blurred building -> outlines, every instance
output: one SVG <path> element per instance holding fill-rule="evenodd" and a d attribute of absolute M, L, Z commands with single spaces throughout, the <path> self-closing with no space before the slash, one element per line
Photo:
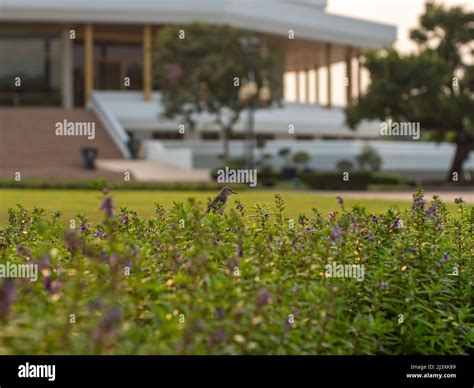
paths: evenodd
<path fill-rule="evenodd" d="M 295 149 L 306 149 L 311 153 L 325 144 L 316 141 L 334 141 L 333 154 L 343 158 L 348 139 L 376 139 L 379 135 L 379 122 L 363 123 L 357 132 L 351 131 L 345 126 L 342 107 L 334 105 L 335 88 L 343 89 L 346 103 L 363 91 L 364 85 L 359 59 L 364 49 L 381 49 L 392 44 L 396 38 L 396 27 L 329 14 L 325 10 L 326 0 L 82 0 L 2 0 L 0 7 L 0 133 L 0 175 L 9 177 L 16 168 L 26 169 L 31 176 L 57 175 L 76 176 L 81 164 L 80 147 L 94 145 L 99 149 L 99 166 L 114 173 L 128 168 L 126 161 L 130 156 L 129 139 L 138 139 L 142 144 L 143 158 L 156 162 L 154 169 L 162 163 L 189 177 L 196 168 L 216 167 L 220 150 L 219 132 L 209 116 L 201 115 L 195 133 L 180 134 L 178 121 L 161 120 L 160 92 L 153 80 L 153 56 L 150 49 L 157 31 L 163 26 L 173 24 L 182 25 L 195 21 L 213 23 L 217 21 L 253 31 L 257 34 L 279 37 L 286 54 L 285 67 L 281 75 L 286 80 L 283 94 L 287 100 L 281 108 L 258 111 L 255 118 L 257 140 L 262 146 L 260 153 L 269 152 L 275 155 L 278 147 L 285 145 Z M 98 135 L 93 142 L 83 138 L 59 139 L 54 136 L 54 124 L 65 119 L 72 121 L 95 121 Z M 231 153 L 234 157 L 241 156 L 246 127 L 243 116 L 234 131 Z M 334 169 L 332 158 L 319 161 L 315 156 L 313 163 L 318 169 Z M 335 77 L 334 65 L 344 67 L 344 75 Z M 295 134 L 288 135 L 288 125 L 293 125 Z M 195 178 L 199 180 L 203 172 L 196 172 Z M 126 76 L 130 78 L 130 84 L 123 83 Z M 110 162 L 122 158 L 120 163 Z"/>

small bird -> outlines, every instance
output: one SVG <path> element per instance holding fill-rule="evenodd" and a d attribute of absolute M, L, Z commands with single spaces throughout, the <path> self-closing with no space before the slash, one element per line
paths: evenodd
<path fill-rule="evenodd" d="M 228 197 L 232 194 L 237 194 L 235 191 L 228 187 L 224 187 L 220 192 L 210 203 L 205 213 L 209 213 L 210 211 L 217 212 L 220 214 L 223 214 L 227 203 Z"/>

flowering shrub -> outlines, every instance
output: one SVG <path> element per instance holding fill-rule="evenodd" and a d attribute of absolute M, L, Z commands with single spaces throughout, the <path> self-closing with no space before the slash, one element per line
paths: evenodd
<path fill-rule="evenodd" d="M 0 229 L 0 263 L 35 263 L 39 269 L 38 282 L 27 279 L 0 279 L 0 353 L 9 354 L 465 354 L 472 351 L 474 342 L 472 291 L 474 208 L 458 199 L 459 215 L 451 217 L 438 197 L 427 204 L 421 192 L 415 193 L 412 207 L 404 211 L 391 210 L 384 214 L 371 214 L 361 207 L 346 209 L 342 197 L 334 201 L 338 209 L 326 216 L 315 210 L 294 220 L 286 219 L 284 200 L 277 194 L 272 209 L 259 205 L 247 210 L 241 202 L 221 215 L 204 213 L 205 206 L 194 201 L 176 204 L 168 213 L 158 204 L 155 216 L 144 220 L 129 208 L 115 209 L 111 194 L 105 191 L 102 206 L 105 221 L 95 225 L 84 215 L 77 216 L 75 229 L 63 228 L 59 212 L 47 217 L 41 209 L 28 211 L 20 206 L 9 211 L 9 224 Z M 336 268 L 336 263 L 348 267 L 355 265 L 364 269 L 362 278 L 329 275 L 327 267 Z"/>

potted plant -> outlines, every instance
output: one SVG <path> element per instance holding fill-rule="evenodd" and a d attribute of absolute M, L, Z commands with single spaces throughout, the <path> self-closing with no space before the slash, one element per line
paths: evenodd
<path fill-rule="evenodd" d="M 291 165 L 290 158 L 291 150 L 288 148 L 283 148 L 278 151 L 279 156 L 283 159 L 284 164 L 281 170 L 282 179 L 285 180 L 290 180 L 295 178 L 297 174 L 297 169 L 292 166 Z"/>

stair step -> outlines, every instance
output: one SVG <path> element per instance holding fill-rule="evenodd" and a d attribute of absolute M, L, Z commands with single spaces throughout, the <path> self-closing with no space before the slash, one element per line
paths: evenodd
<path fill-rule="evenodd" d="M 122 156 L 110 137 L 94 114 L 84 109 L 40 108 L 0 108 L 0 177 L 11 177 L 12 172 L 19 171 L 25 176 L 36 177 L 87 178 L 95 173 L 86 171 L 82 168 L 83 163 L 81 151 L 82 147 L 96 147 L 98 151 L 98 158 L 113 159 L 122 159 Z M 65 121 L 75 123 L 95 123 L 95 137 L 92 141 L 85 136 L 56 136 L 56 123 Z"/>

